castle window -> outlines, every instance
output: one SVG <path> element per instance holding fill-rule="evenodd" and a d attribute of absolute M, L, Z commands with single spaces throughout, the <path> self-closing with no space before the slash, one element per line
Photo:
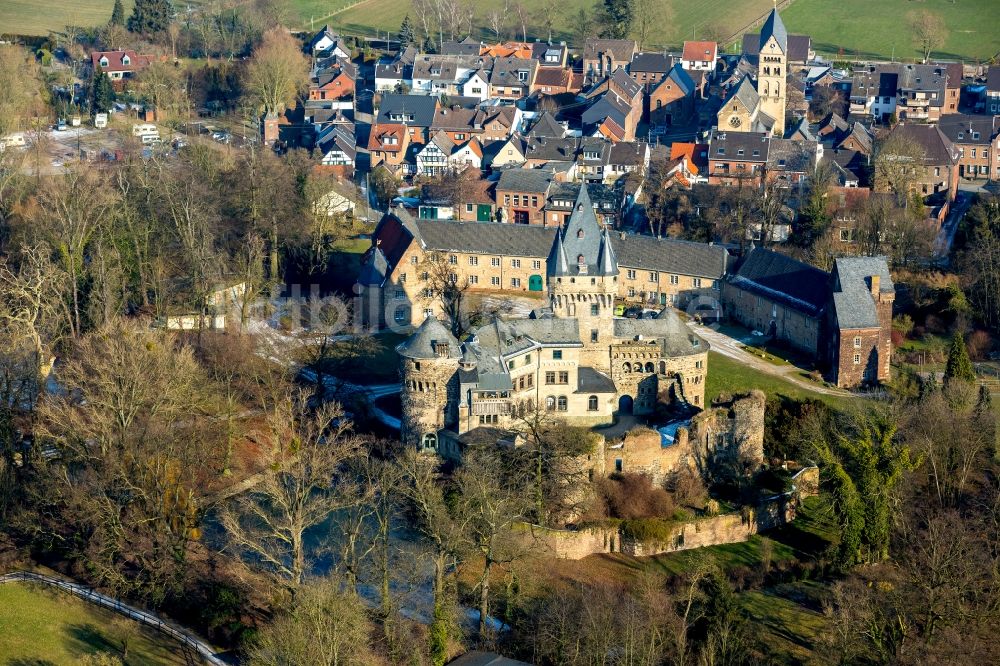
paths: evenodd
<path fill-rule="evenodd" d="M 545 374 L 545 381 L 546 385 L 552 385 L 556 383 L 556 375 L 554 371 L 547 371 Z"/>
<path fill-rule="evenodd" d="M 470 256 L 469 259 L 469 265 L 472 266 L 478 266 L 478 257 L 474 256 Z"/>
<path fill-rule="evenodd" d="M 531 355 L 530 353 L 525 355 L 525 361 L 524 365 L 529 365 L 531 362 Z"/>
<path fill-rule="evenodd" d="M 457 264 L 457 256 L 455 255 L 450 255 L 449 258 L 449 263 L 453 265 Z"/>
<path fill-rule="evenodd" d="M 859 336 L 855 336 L 853 341 L 855 349 L 856 348 L 860 348 L 861 346 L 862 338 Z"/>
<path fill-rule="evenodd" d="M 679 283 L 679 276 L 677 275 L 671 275 L 670 278 L 670 284 L 673 285 L 678 285 Z"/>
<path fill-rule="evenodd" d="M 643 364 L 638 362 L 636 362 L 633 368 L 635 372 L 642 372 L 643 370 Z"/>
<path fill-rule="evenodd" d="M 615 471 L 618 472 L 622 472 L 623 470 L 623 460 L 620 458 L 616 458 L 615 461 Z"/>
<path fill-rule="evenodd" d="M 418 258 L 416 255 L 412 255 L 411 258 L 410 263 L 413 265 L 417 265 L 418 263 Z"/>
<path fill-rule="evenodd" d="M 591 395 L 588 399 L 588 411 L 598 411 L 598 406 L 599 404 L 597 395 Z"/>
<path fill-rule="evenodd" d="M 585 237 L 584 236 L 585 234 L 583 229 L 579 229 L 577 233 L 577 238 L 581 239 Z"/>
<path fill-rule="evenodd" d="M 659 370 L 660 374 L 666 374 L 666 362 L 664 361 L 660 361 L 659 366 Z"/>
<path fill-rule="evenodd" d="M 702 282 L 701 278 L 694 278 L 693 281 L 693 285 L 695 288 L 699 288 L 702 286 Z"/>
<path fill-rule="evenodd" d="M 703 361 L 699 361 L 696 361 L 695 366 L 697 369 L 701 369 L 703 366 Z"/>
<path fill-rule="evenodd" d="M 569 383 L 569 371 L 560 371 L 558 374 L 558 383 L 564 385 Z"/>
<path fill-rule="evenodd" d="M 568 402 L 566 396 L 559 396 L 557 402 L 557 411 L 563 411 L 563 412 L 567 411 Z"/>
<path fill-rule="evenodd" d="M 598 316 L 599 314 L 599 305 L 597 304 L 592 304 L 591 307 L 591 316 Z"/>
<path fill-rule="evenodd" d="M 519 268 L 521 267 L 521 263 L 520 259 L 513 259 L 512 258 L 511 263 L 512 268 Z"/>
<path fill-rule="evenodd" d="M 501 259 L 498 257 L 492 257 L 491 260 L 491 266 L 495 267 L 499 267 L 501 263 Z"/>
<path fill-rule="evenodd" d="M 628 269 L 627 272 L 627 278 L 630 279 L 635 279 L 636 277 L 636 271 L 633 269 Z"/>
<path fill-rule="evenodd" d="M 861 360 L 861 355 L 859 354 L 854 354 L 853 361 L 855 365 L 860 364 Z"/>
<path fill-rule="evenodd" d="M 433 433 L 427 433 L 423 435 L 421 443 L 421 447 L 423 451 L 431 451 L 436 450 L 437 446 L 437 435 Z"/>
<path fill-rule="evenodd" d="M 546 409 L 549 411 L 554 411 L 556 403 L 555 397 L 549 395 L 546 399 Z"/>
<path fill-rule="evenodd" d="M 656 371 L 653 363 L 648 361 L 645 365 L 645 372 L 651 373 Z"/>
<path fill-rule="evenodd" d="M 577 258 L 577 263 L 581 264 L 585 263 L 585 258 L 583 254 L 579 254 Z"/>
<path fill-rule="evenodd" d="M 624 373 L 629 373 L 631 372 L 631 368 L 630 364 L 627 362 L 623 364 L 623 368 L 622 368 Z"/>
<path fill-rule="evenodd" d="M 599 333 L 596 329 L 592 329 L 591 332 L 590 339 L 592 343 L 597 342 L 598 342 L 599 337 Z"/>
<path fill-rule="evenodd" d="M 563 358 L 562 354 L 562 350 L 553 350 L 552 355 L 553 360 L 560 360 Z"/>

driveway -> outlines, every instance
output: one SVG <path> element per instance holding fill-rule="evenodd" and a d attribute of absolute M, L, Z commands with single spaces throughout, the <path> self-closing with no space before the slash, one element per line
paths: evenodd
<path fill-rule="evenodd" d="M 793 365 L 775 365 L 749 353 L 742 348 L 742 342 L 707 326 L 689 323 L 688 325 L 700 336 L 709 342 L 713 350 L 744 365 L 751 367 L 763 373 L 778 377 L 803 389 L 820 394 L 839 397 L 859 397 L 843 389 L 827 387 L 802 379 L 799 375 L 803 370 Z"/>

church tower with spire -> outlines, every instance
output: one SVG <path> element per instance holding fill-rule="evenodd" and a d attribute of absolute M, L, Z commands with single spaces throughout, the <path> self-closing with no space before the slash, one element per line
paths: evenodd
<path fill-rule="evenodd" d="M 775 8 L 768 16 L 760 33 L 757 90 L 760 100 L 760 110 L 774 119 L 773 135 L 781 138 L 784 134 L 787 93 L 786 86 L 788 52 L 788 37 L 786 29 Z"/>
<path fill-rule="evenodd" d="M 567 226 L 556 233 L 547 261 L 547 278 L 550 306 L 555 316 L 561 319 L 577 319 L 580 339 L 586 348 L 603 349 L 603 356 L 606 361 L 608 346 L 614 339 L 614 317 L 615 297 L 618 291 L 619 268 L 609 233 L 598 221 L 586 185 L 582 184 Z"/>

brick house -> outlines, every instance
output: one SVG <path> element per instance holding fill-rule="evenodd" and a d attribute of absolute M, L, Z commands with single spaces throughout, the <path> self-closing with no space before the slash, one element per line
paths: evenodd
<path fill-rule="evenodd" d="M 627 67 L 637 52 L 637 46 L 634 40 L 622 40 L 612 39 L 590 38 L 585 43 L 582 58 L 582 68 L 586 80 L 592 82 L 610 75 L 617 69 Z"/>
<path fill-rule="evenodd" d="M 369 137 L 368 148 L 370 152 L 370 162 L 372 168 L 384 163 L 389 167 L 399 167 L 404 163 L 410 144 L 410 128 L 403 124 L 382 123 L 373 126 Z"/>
<path fill-rule="evenodd" d="M 654 85 L 649 92 L 647 101 L 650 124 L 663 127 L 687 124 L 692 118 L 695 111 L 695 98 L 696 86 L 688 74 L 679 64 L 673 66 L 660 82 Z"/>
<path fill-rule="evenodd" d="M 891 327 L 894 286 L 884 257 L 842 257 L 835 260 L 833 271 L 829 273 L 769 250 L 756 248 L 750 252 L 739 269 L 726 280 L 722 288 L 722 301 L 727 315 L 740 323 L 812 356 L 830 381 L 841 387 L 856 387 L 888 380 L 891 357 Z"/>
<path fill-rule="evenodd" d="M 953 143 L 959 154 L 958 163 L 958 177 L 963 178 L 981 180 L 1000 179 L 1000 116 L 990 116 L 959 114 L 951 114 L 942 118 L 938 126 L 943 134 Z"/>
<path fill-rule="evenodd" d="M 375 125 L 389 124 L 406 125 L 409 143 L 423 144 L 429 139 L 430 133 L 439 104 L 438 98 L 430 95 L 408 95 L 385 93 L 380 98 Z"/>
<path fill-rule="evenodd" d="M 352 64 L 351 67 L 338 66 L 329 68 L 322 71 L 309 83 L 308 99 L 312 101 L 323 100 L 338 100 L 353 97 L 355 90 L 355 83 L 356 69 Z"/>
<path fill-rule="evenodd" d="M 1000 65 L 991 65 L 988 70 L 986 79 L 985 104 L 985 112 L 989 114 L 1000 114 Z"/>
<path fill-rule="evenodd" d="M 549 187 L 554 178 L 550 172 L 542 169 L 525 169 L 515 168 L 502 171 L 495 190 L 497 207 L 502 211 L 502 221 L 511 223 L 543 226 L 547 224 L 544 213 Z"/>
<path fill-rule="evenodd" d="M 957 192 L 958 180 L 959 151 L 938 126 L 934 125 L 901 123 L 891 130 L 892 134 L 900 133 L 907 140 L 919 146 L 923 152 L 922 168 L 917 170 L 914 188 L 925 197 L 940 195 L 944 202 L 938 219 L 946 215 L 949 203 L 954 200 Z"/>
<path fill-rule="evenodd" d="M 733 185 L 742 182 L 761 184 L 768 159 L 770 144 L 768 134 L 753 132 L 717 132 L 712 135 L 709 144 L 709 167 L 708 176 L 710 185 Z"/>
<path fill-rule="evenodd" d="M 839 387 L 853 387 L 889 381 L 890 376 L 892 345 L 891 340 L 892 310 L 895 294 L 893 282 L 884 257 L 842 257 L 835 260 L 830 283 L 830 301 L 826 314 L 825 352 L 828 378 Z"/>
<path fill-rule="evenodd" d="M 657 52 L 640 52 L 635 55 L 628 67 L 628 74 L 648 92 L 654 86 L 664 78 L 671 68 L 673 58 L 665 53 Z"/>

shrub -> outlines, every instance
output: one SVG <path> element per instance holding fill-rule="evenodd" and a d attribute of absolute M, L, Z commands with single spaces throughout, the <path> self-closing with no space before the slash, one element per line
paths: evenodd
<path fill-rule="evenodd" d="M 987 331 L 981 330 L 977 330 L 970 333 L 966 340 L 966 344 L 969 355 L 973 360 L 983 360 L 987 358 L 993 346 L 993 341 L 991 336 Z"/>
<path fill-rule="evenodd" d="M 621 525 L 621 533 L 623 537 L 632 539 L 641 543 L 648 544 L 654 543 L 659 544 L 665 544 L 670 542 L 673 536 L 674 528 L 674 523 L 660 518 L 637 518 L 623 521 Z"/>
<path fill-rule="evenodd" d="M 623 473 L 595 481 L 594 485 L 597 496 L 604 506 L 606 517 L 619 518 L 624 520 L 662 516 L 669 516 L 675 508 L 673 499 L 664 489 L 653 486 L 648 476 L 631 473 Z"/>

